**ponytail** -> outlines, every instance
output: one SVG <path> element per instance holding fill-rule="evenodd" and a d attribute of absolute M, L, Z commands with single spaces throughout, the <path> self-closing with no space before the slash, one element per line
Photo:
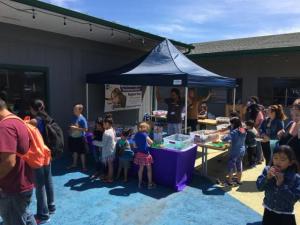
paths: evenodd
<path fill-rule="evenodd" d="M 284 112 L 283 107 L 281 104 L 278 104 L 277 107 L 278 108 L 276 112 L 276 117 L 281 120 L 283 121 L 287 119 L 287 117 Z"/>

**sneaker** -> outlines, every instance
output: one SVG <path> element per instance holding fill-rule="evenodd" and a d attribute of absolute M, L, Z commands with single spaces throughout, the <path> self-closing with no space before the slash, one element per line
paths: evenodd
<path fill-rule="evenodd" d="M 49 209 L 49 214 L 51 215 L 55 214 L 56 210 L 57 209 Z"/>
<path fill-rule="evenodd" d="M 52 205 L 48 205 L 49 214 L 55 214 L 56 210 L 56 208 L 54 204 Z"/>
<path fill-rule="evenodd" d="M 50 218 L 46 219 L 40 219 L 36 217 L 35 218 L 37 225 L 42 224 L 44 224 L 50 222 Z"/>
<path fill-rule="evenodd" d="M 94 173 L 96 174 L 94 174 L 89 177 L 92 181 L 93 180 L 98 178 L 98 173 Z"/>
<path fill-rule="evenodd" d="M 232 181 L 228 181 L 230 180 L 226 179 L 225 184 L 228 186 L 234 186 L 234 182 Z"/>
<path fill-rule="evenodd" d="M 250 167 L 250 169 L 257 167 L 256 166 L 255 162 L 254 164 L 252 164 L 248 167 Z"/>
<path fill-rule="evenodd" d="M 220 185 L 221 184 L 223 183 L 221 181 L 218 177 L 216 180 L 216 184 Z"/>

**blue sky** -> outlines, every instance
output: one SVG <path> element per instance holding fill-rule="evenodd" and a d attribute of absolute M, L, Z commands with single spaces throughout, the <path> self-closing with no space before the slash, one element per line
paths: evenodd
<path fill-rule="evenodd" d="M 300 32 L 300 0 L 159 0 L 111 0 L 107 1 L 103 0 L 45 0 L 43 1 L 78 11 L 107 20 L 115 22 L 145 31 L 187 43 L 203 42 L 210 41 L 228 39 L 276 34 L 296 32 Z"/>

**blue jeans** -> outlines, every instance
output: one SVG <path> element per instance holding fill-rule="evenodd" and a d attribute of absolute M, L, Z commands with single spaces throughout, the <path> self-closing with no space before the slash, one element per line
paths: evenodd
<path fill-rule="evenodd" d="M 261 142 L 259 141 L 257 141 L 257 151 L 256 155 L 257 157 L 256 161 L 259 162 L 261 162 L 263 160 L 263 156 Z"/>
<path fill-rule="evenodd" d="M 51 164 L 47 165 L 49 166 L 43 166 L 42 168 L 36 169 L 34 170 L 35 174 L 36 195 L 37 203 L 37 218 L 42 220 L 46 220 L 49 219 L 49 210 L 51 211 L 55 211 L 54 194 L 52 177 L 51 168 Z"/>
<path fill-rule="evenodd" d="M 168 123 L 168 135 L 176 134 L 176 133 L 180 134 L 181 132 L 182 124 L 180 123 Z"/>
<path fill-rule="evenodd" d="M 22 193 L 13 195 L 9 195 L 1 194 L 0 192 L 0 216 L 2 217 L 3 221 L 3 225 L 36 225 L 36 222 L 33 215 L 30 213 L 28 209 L 31 201 L 32 191 Z"/>
<path fill-rule="evenodd" d="M 102 148 L 101 147 L 93 146 L 92 151 L 93 149 L 93 155 L 95 162 L 95 169 L 97 173 L 103 173 L 104 171 L 104 166 L 102 162 L 101 156 L 102 152 Z"/>

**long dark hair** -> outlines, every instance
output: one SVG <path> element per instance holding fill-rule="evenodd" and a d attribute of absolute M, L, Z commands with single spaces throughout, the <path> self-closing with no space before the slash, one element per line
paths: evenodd
<path fill-rule="evenodd" d="M 282 145 L 277 147 L 274 149 L 273 157 L 276 154 L 282 154 L 286 155 L 289 161 L 293 164 L 286 169 L 291 170 L 296 173 L 299 172 L 300 172 L 299 163 L 298 165 L 297 159 L 293 150 L 290 146 L 286 145 Z M 273 160 L 271 160 L 270 165 L 271 166 L 273 166 Z"/>
<path fill-rule="evenodd" d="M 109 123 L 111 126 L 113 123 L 113 119 L 112 114 L 108 113 L 110 114 L 106 114 L 104 119 L 103 122 L 105 123 Z"/>
<path fill-rule="evenodd" d="M 47 118 L 48 116 L 48 114 L 45 109 L 45 105 L 43 101 L 44 100 L 39 99 L 35 99 L 30 102 L 30 106 L 37 114 L 37 116 L 41 116 L 43 118 Z"/>
<path fill-rule="evenodd" d="M 287 118 L 284 112 L 282 105 L 278 104 L 279 105 L 273 105 L 269 106 L 269 109 L 274 112 L 275 112 L 275 118 L 284 121 L 282 120 L 286 120 Z"/>
<path fill-rule="evenodd" d="M 246 120 L 253 120 L 255 121 L 260 111 L 260 108 L 258 104 L 254 103 L 247 107 L 246 112 Z"/>

